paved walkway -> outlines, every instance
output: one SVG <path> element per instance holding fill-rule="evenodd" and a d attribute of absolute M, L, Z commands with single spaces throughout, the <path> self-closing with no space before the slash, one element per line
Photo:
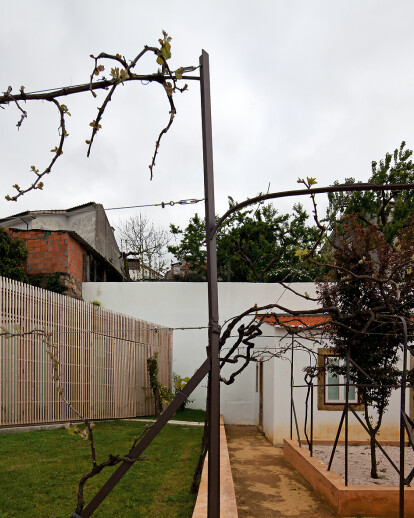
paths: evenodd
<path fill-rule="evenodd" d="M 335 518 L 335 514 L 331 512 L 328 506 L 316 494 L 302 476 L 297 473 L 283 457 L 283 449 L 272 446 L 254 426 L 242 426 L 226 425 L 226 432 L 232 472 L 234 481 L 239 518 L 266 518 L 280 517 L 303 518 Z"/>
<path fill-rule="evenodd" d="M 168 423 L 169 424 L 188 426 L 200 427 L 204 427 L 204 422 L 197 422 L 178 420 L 169 420 Z M 139 421 L 152 423 L 156 422 L 156 419 L 148 418 L 143 418 L 139 417 L 137 418 L 128 418 L 122 419 L 120 420 L 131 421 Z"/>

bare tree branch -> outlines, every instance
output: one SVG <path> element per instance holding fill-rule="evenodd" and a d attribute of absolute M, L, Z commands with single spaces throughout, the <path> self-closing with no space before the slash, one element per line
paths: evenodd
<path fill-rule="evenodd" d="M 12 186 L 17 190 L 17 194 L 13 196 L 6 195 L 6 200 L 11 201 L 16 201 L 19 197 L 32 190 L 38 189 L 42 190 L 44 185 L 42 180 L 45 175 L 50 173 L 51 170 L 56 161 L 63 153 L 63 146 L 65 138 L 68 136 L 65 125 L 65 114 L 70 115 L 67 109 L 66 105 L 59 103 L 55 98 L 48 100 L 57 106 L 60 116 L 60 124 L 59 128 L 60 136 L 60 140 L 58 146 L 51 150 L 54 155 L 51 161 L 45 170 L 40 173 L 36 166 L 32 165 L 31 170 L 36 176 L 35 180 L 29 187 L 22 189 L 17 183 Z"/>
<path fill-rule="evenodd" d="M 59 108 L 61 119 L 60 128 L 61 142 L 53 151 L 57 154 L 42 173 L 33 165 L 30 170 L 36 175 L 35 181 L 26 188 L 22 188 L 16 183 L 13 187 L 18 191 L 15 196 L 7 195 L 6 200 L 15 202 L 19 197 L 32 190 L 43 188 L 42 178 L 50 173 L 57 158 L 62 155 L 63 141 L 67 136 L 65 129 L 64 115 L 70 115 L 65 104 L 60 105 L 56 99 L 63 96 L 68 96 L 89 91 L 96 98 L 95 90 L 106 90 L 110 89 L 98 111 L 98 115 L 90 124 L 92 131 L 90 139 L 86 141 L 88 145 L 87 156 L 90 156 L 91 148 L 101 124 L 104 113 L 118 86 L 133 81 L 149 83 L 155 82 L 161 84 L 166 94 L 169 105 L 169 122 L 161 131 L 156 142 L 150 166 L 150 180 L 153 176 L 153 172 L 162 137 L 168 132 L 175 118 L 176 112 L 173 95 L 178 91 L 183 92 L 187 90 L 187 84 L 180 88 L 177 83 L 183 79 L 197 80 L 200 78 L 193 76 L 183 76 L 185 72 L 194 72 L 199 67 L 181 67 L 172 72 L 167 61 L 171 57 L 170 46 L 170 37 L 163 31 L 163 39 L 159 40 L 161 48 L 147 46 L 128 64 L 127 60 L 119 54 L 114 55 L 103 52 L 96 56 L 90 55 L 94 62 L 94 66 L 88 83 L 38 92 L 26 93 L 22 85 L 19 95 L 12 95 L 11 85 L 0 97 L 0 107 L 4 107 L 10 103 L 14 103 L 22 114 L 17 124 L 19 130 L 28 113 L 20 106 L 19 101 L 34 101 L 45 100 L 53 103 Z M 157 62 L 161 67 L 155 74 L 136 74 L 132 71 L 139 61 L 147 53 L 155 54 Z M 110 74 L 113 79 L 108 79 L 102 75 L 101 79 L 94 82 L 93 78 L 100 75 L 104 70 L 104 65 L 100 64 L 104 60 L 120 65 L 112 68 Z"/>

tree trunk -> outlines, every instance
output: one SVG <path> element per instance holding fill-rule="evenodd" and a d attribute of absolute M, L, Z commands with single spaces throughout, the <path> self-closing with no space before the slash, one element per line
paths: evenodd
<path fill-rule="evenodd" d="M 227 261 L 227 282 L 231 282 L 231 262 L 229 258 Z"/>
<path fill-rule="evenodd" d="M 157 386 L 153 388 L 154 399 L 155 407 L 154 411 L 155 413 L 155 417 L 159 417 L 162 411 L 161 399 L 160 395 L 160 391 L 158 386 Z"/>
<path fill-rule="evenodd" d="M 159 384 L 158 379 L 158 353 L 154 353 L 153 356 L 147 359 L 147 371 L 149 375 L 150 388 L 152 389 L 154 400 L 154 411 L 156 418 L 160 415 L 162 411 L 162 404 Z"/>
<path fill-rule="evenodd" d="M 374 480 L 378 478 L 377 467 L 376 456 L 375 437 L 376 433 L 372 433 L 371 436 L 370 440 L 371 460 L 371 476 Z"/>
<path fill-rule="evenodd" d="M 369 406 L 365 401 L 365 410 L 364 415 L 365 419 L 370 435 L 370 441 L 371 463 L 371 477 L 374 479 L 378 479 L 377 465 L 376 458 L 376 447 L 375 443 L 376 435 L 381 427 L 382 419 L 384 413 L 383 406 L 381 406 L 377 409 L 378 413 L 377 422 L 375 426 L 373 426 L 370 420 L 369 415 Z"/>
<path fill-rule="evenodd" d="M 121 255 L 121 257 L 123 261 L 124 273 L 126 280 L 126 281 L 131 282 L 132 279 L 131 279 L 130 275 L 128 259 L 128 254 L 124 252 L 122 252 Z"/>

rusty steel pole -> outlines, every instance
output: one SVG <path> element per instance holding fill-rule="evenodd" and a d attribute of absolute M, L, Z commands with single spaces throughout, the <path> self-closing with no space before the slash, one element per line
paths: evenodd
<path fill-rule="evenodd" d="M 403 368 L 401 381 L 400 408 L 400 470 L 399 493 L 399 517 L 404 518 L 405 502 L 404 496 L 405 478 L 405 427 L 406 407 L 406 395 L 407 373 L 407 351 L 408 333 L 406 319 L 400 315 L 400 319 L 402 323 L 404 335 L 403 362 Z"/>
<path fill-rule="evenodd" d="M 220 386 L 219 347 L 220 330 L 218 320 L 218 294 L 215 219 L 213 157 L 210 88 L 209 55 L 203 50 L 200 59 L 200 77 L 202 121 L 203 155 L 205 198 L 207 261 L 208 299 L 209 322 L 207 354 L 210 360 L 210 369 L 208 382 L 209 426 L 208 449 L 208 518 L 215 518 L 220 516 Z"/>

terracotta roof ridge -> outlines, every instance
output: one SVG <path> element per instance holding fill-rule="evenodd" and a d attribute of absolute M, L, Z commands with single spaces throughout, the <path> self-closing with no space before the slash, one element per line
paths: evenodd
<path fill-rule="evenodd" d="M 305 314 L 301 315 L 279 314 L 258 314 L 256 318 L 266 323 L 275 327 L 282 327 L 281 324 L 285 324 L 283 327 L 303 327 L 323 325 L 330 321 L 331 319 L 330 315 L 322 314 L 313 315 Z"/>

